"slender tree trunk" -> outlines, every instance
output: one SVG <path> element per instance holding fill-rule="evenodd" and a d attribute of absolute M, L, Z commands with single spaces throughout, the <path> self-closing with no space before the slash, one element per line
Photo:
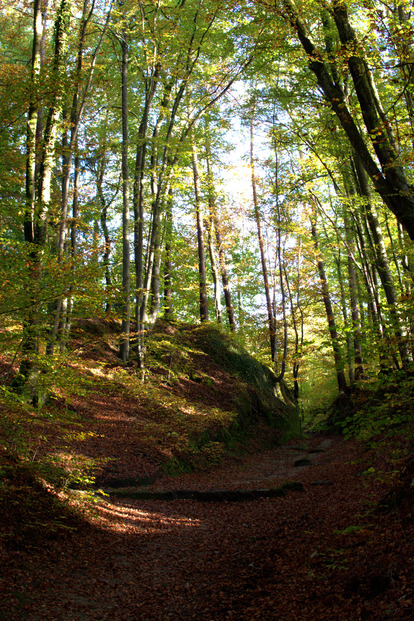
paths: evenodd
<path fill-rule="evenodd" d="M 134 247 L 135 269 L 135 286 L 136 290 L 135 309 L 135 330 L 137 334 L 137 351 L 139 364 L 142 368 L 144 364 L 144 354 L 143 335 L 144 327 L 141 320 L 142 308 L 144 293 L 143 289 L 144 285 L 144 188 L 145 163 L 147 150 L 147 141 L 148 123 L 151 106 L 156 90 L 158 83 L 161 65 L 157 64 L 151 77 L 149 87 L 146 93 L 144 108 L 138 132 L 135 165 L 133 196 L 134 218 Z M 161 107 L 165 108 L 169 98 L 170 92 L 168 90 Z M 158 134 L 159 120 L 153 136 L 155 140 Z"/>
<path fill-rule="evenodd" d="M 281 296 L 281 300 L 283 323 L 283 347 L 280 371 L 278 375 L 276 367 L 277 363 L 276 338 L 275 339 L 274 363 L 275 367 L 275 372 L 277 376 L 276 381 L 280 382 L 284 379 L 288 349 L 288 334 L 286 308 L 286 294 L 284 282 L 284 272 L 283 268 L 284 258 L 282 257 L 281 212 L 279 197 L 279 176 L 278 153 L 276 138 L 273 138 L 273 145 L 275 161 L 274 190 L 276 203 L 277 235 L 276 247 L 279 276 L 279 284 Z M 275 113 L 273 116 L 273 129 L 275 129 Z M 276 323 L 276 309 L 274 312 L 274 323 Z"/>
<path fill-rule="evenodd" d="M 103 190 L 103 183 L 106 161 L 106 153 L 104 152 L 98 164 L 97 187 L 97 194 L 101 210 L 100 220 L 104 239 L 104 250 L 102 260 L 104 269 L 104 273 L 106 294 L 106 300 L 105 309 L 106 313 L 111 313 L 112 309 L 111 294 L 112 281 L 110 265 L 111 241 L 108 226 L 108 213 L 109 205 Z"/>
<path fill-rule="evenodd" d="M 211 269 L 212 276 L 214 287 L 214 297 L 216 318 L 217 322 L 221 324 L 223 322 L 222 313 L 221 302 L 220 279 L 219 268 L 218 270 L 213 241 L 213 233 L 214 225 L 211 210 L 207 222 L 207 238 Z"/>
<path fill-rule="evenodd" d="M 355 268 L 355 264 L 353 257 L 355 254 L 354 237 L 346 207 L 343 210 L 343 215 L 347 245 L 347 265 L 351 313 L 353 340 L 355 371 L 355 380 L 357 381 L 362 379 L 364 375 L 362 356 L 361 329 L 357 290 L 357 280 Z"/>
<path fill-rule="evenodd" d="M 193 142 L 192 151 L 192 160 L 196 213 L 197 239 L 199 274 L 199 306 L 200 318 L 201 322 L 208 321 L 208 317 L 207 283 L 205 258 L 204 241 L 204 234 L 203 217 L 201 195 L 197 150 Z"/>
<path fill-rule="evenodd" d="M 300 288 L 301 266 L 301 245 L 299 242 L 297 262 L 297 277 L 296 306 L 294 303 L 286 267 L 284 265 L 284 272 L 289 301 L 294 332 L 295 334 L 295 348 L 292 371 L 294 386 L 293 392 L 294 400 L 298 403 L 300 391 L 298 379 L 303 347 L 304 333 L 304 320 L 303 313 L 300 302 Z M 298 309 L 300 317 L 300 329 L 299 329 L 296 311 Z"/>
<path fill-rule="evenodd" d="M 157 285 L 157 281 L 154 277 L 154 273 L 161 258 L 160 246 L 161 242 L 161 234 L 160 230 L 162 218 L 162 211 L 170 185 L 170 177 L 172 173 L 172 166 L 168 155 L 170 146 L 166 140 L 161 159 L 159 163 L 158 144 L 159 132 L 170 102 L 171 89 L 174 84 L 168 84 L 165 89 L 160 112 L 153 132 L 152 139 L 153 150 L 151 156 L 151 183 L 152 203 L 151 220 L 147 253 L 145 264 L 145 278 L 142 289 L 142 297 L 138 289 L 137 313 L 139 318 L 138 343 L 140 365 L 143 366 L 144 362 L 145 349 L 144 342 L 147 324 L 156 319 L 156 313 L 152 311 L 149 317 L 147 309 L 151 306 L 155 309 L 154 303 L 150 301 L 151 290 Z M 173 109 L 175 113 L 171 112 L 167 130 L 167 137 L 170 137 L 175 120 L 176 109 L 184 93 L 180 90 L 174 100 Z"/>
<path fill-rule="evenodd" d="M 348 313 L 348 302 L 345 290 L 342 268 L 342 257 L 341 248 L 339 247 L 338 255 L 334 257 L 334 259 L 337 269 L 337 277 L 340 293 L 341 306 L 345 329 L 345 337 L 348 368 L 349 382 L 352 388 L 355 382 L 354 367 L 354 358 L 352 350 L 352 338 L 350 333 L 350 329 Z"/>
<path fill-rule="evenodd" d="M 211 150 L 207 125 L 206 130 L 206 154 L 209 212 L 211 221 L 211 225 L 214 230 L 218 254 L 220 271 L 226 308 L 230 329 L 232 332 L 236 331 L 236 324 L 230 288 L 225 255 L 222 237 L 219 217 L 217 211 L 215 195 L 213 174 L 210 163 L 211 157 Z"/>
<path fill-rule="evenodd" d="M 154 326 L 159 312 L 161 300 L 160 293 L 160 280 L 162 256 L 163 234 L 161 220 L 161 216 L 163 213 L 165 219 L 165 203 L 168 202 L 169 187 L 167 186 L 162 195 L 162 201 L 159 210 L 159 221 L 157 225 L 157 235 L 154 248 L 154 258 L 151 277 L 151 302 L 150 307 L 149 322 L 151 326 Z"/>
<path fill-rule="evenodd" d="M 167 320 L 171 320 L 173 316 L 172 295 L 172 261 L 171 257 L 172 245 L 173 219 L 172 205 L 173 199 L 172 188 L 170 188 L 166 208 L 166 233 L 165 252 L 164 275 L 164 314 Z"/>
<path fill-rule="evenodd" d="M 318 271 L 321 284 L 322 296 L 327 317 L 332 346 L 334 354 L 334 358 L 338 388 L 340 393 L 347 393 L 347 385 L 345 375 L 343 369 L 342 355 L 341 354 L 338 334 L 330 295 L 328 285 L 324 264 L 320 256 L 319 257 L 317 262 L 318 266 Z M 311 223 L 311 231 L 314 244 L 316 251 L 319 252 L 318 240 L 316 224 L 313 220 Z"/>
<path fill-rule="evenodd" d="M 43 33 L 43 20 L 41 6 L 41 0 L 34 0 L 33 38 L 31 66 L 31 82 L 30 101 L 27 122 L 26 147 L 26 206 L 24 224 L 24 229 L 25 241 L 29 243 L 34 243 L 34 226 L 33 222 L 35 203 L 36 163 L 36 134 L 38 122 L 39 106 L 39 101 L 37 93 L 41 66 L 41 45 Z"/>
<path fill-rule="evenodd" d="M 267 309 L 271 356 L 272 362 L 275 362 L 275 357 L 276 351 L 275 344 L 276 332 L 275 319 L 272 307 L 272 303 L 270 293 L 270 289 L 267 266 L 265 252 L 265 247 L 262 233 L 260 213 L 257 192 L 257 184 L 255 172 L 254 143 L 254 126 L 252 117 L 250 124 L 250 156 L 251 176 L 253 199 L 253 204 L 256 223 L 261 261 L 266 303 Z"/>
<path fill-rule="evenodd" d="M 122 202 L 123 206 L 122 215 L 122 284 L 123 298 L 122 321 L 122 335 L 120 345 L 120 357 L 124 363 L 128 361 L 129 357 L 130 317 L 130 251 L 129 196 L 129 177 L 128 154 L 129 135 L 128 130 L 128 44 L 125 31 L 124 31 L 121 38 L 122 60 L 121 76 L 122 82 Z"/>
<path fill-rule="evenodd" d="M 237 329 L 230 288 L 229 280 L 227 270 L 226 261 L 220 227 L 220 223 L 217 214 L 214 212 L 213 218 L 216 241 L 219 257 L 219 261 L 223 290 L 225 301 L 230 330 L 234 333 Z"/>
<path fill-rule="evenodd" d="M 70 241 L 71 264 L 72 280 L 75 281 L 76 258 L 77 252 L 77 230 L 78 208 L 78 195 L 80 166 L 80 159 L 76 148 L 75 150 L 73 190 L 72 213 L 72 217 Z M 64 328 L 64 333 L 60 345 L 62 353 L 66 345 L 70 333 L 72 320 L 74 287 L 71 283 L 68 294 L 66 316 L 66 324 Z"/>
<path fill-rule="evenodd" d="M 367 219 L 374 242 L 376 257 L 376 265 L 389 308 L 394 333 L 396 337 L 402 365 L 406 367 L 408 355 L 407 345 L 403 337 L 400 319 L 397 306 L 398 300 L 386 251 L 381 229 L 373 203 L 370 190 L 367 176 L 359 159 L 356 155 L 354 159 L 359 190 L 361 195 L 365 201 L 365 210 Z"/>
<path fill-rule="evenodd" d="M 394 264 L 397 275 L 399 287 L 400 294 L 403 295 L 404 291 L 403 281 L 402 276 L 402 272 L 399 259 L 398 259 L 395 245 L 395 241 L 390 228 L 390 223 L 388 213 L 385 213 L 385 224 L 389 242 L 390 253 Z"/>
<path fill-rule="evenodd" d="M 358 252 L 361 259 L 362 269 L 365 287 L 368 297 L 368 302 L 369 314 L 371 322 L 380 341 L 384 334 L 384 327 L 382 319 L 381 307 L 378 294 L 376 279 L 376 273 L 373 264 L 375 256 L 369 252 L 369 248 L 373 248 L 371 237 L 369 232 L 365 214 L 355 211 L 353 214 L 353 221 L 357 234 L 357 242 Z"/>

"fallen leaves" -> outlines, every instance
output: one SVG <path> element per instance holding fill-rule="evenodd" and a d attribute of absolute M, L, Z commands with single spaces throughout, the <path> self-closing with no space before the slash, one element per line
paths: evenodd
<path fill-rule="evenodd" d="M 413 582 L 413 522 L 402 507 L 400 513 L 377 514 L 371 511 L 367 522 L 366 481 L 361 475 L 367 456 L 364 446 L 333 437 L 328 450 L 312 455 L 312 465 L 300 469 L 304 493 L 290 493 L 284 498 L 260 498 L 239 503 L 219 502 L 202 503 L 191 500 L 158 501 L 109 498 L 102 501 L 89 519 L 89 525 L 64 541 L 54 541 L 33 553 L 8 554 L 3 569 L 7 569 L 3 607 L 11 621 L 19 619 L 72 620 L 176 620 L 209 619 L 266 620 L 274 618 L 289 620 L 409 619 L 412 612 Z M 167 488 L 172 482 L 180 489 L 221 489 L 232 479 L 247 488 L 275 480 L 278 471 L 297 477 L 297 468 L 293 467 L 295 452 L 288 445 L 258 455 L 241 457 L 213 471 L 159 480 L 149 488 Z M 383 491 L 370 480 L 368 491 L 379 497 Z M 331 480 L 331 485 L 310 485 L 316 480 Z M 309 442 L 315 446 L 327 438 L 312 437 Z"/>
<path fill-rule="evenodd" d="M 171 392 L 158 404 L 159 388 L 129 390 L 115 381 L 118 371 L 114 365 L 110 375 L 99 374 L 99 391 L 93 385 L 71 401 L 71 409 L 59 402 L 55 403 L 61 419 L 31 416 L 30 431 L 47 436 L 36 450 L 36 458 L 41 453 L 81 456 L 96 467 L 100 485 L 117 485 L 123 497 L 103 496 L 95 506 L 80 499 L 80 491 L 72 492 L 72 504 L 88 508 L 82 519 L 55 515 L 58 505 L 39 487 L 33 514 L 27 512 L 23 500 L 30 498 L 34 480 L 24 472 L 16 481 L 16 495 L 9 494 L 1 516 L 5 534 L 11 522 L 32 523 L 32 527 L 18 529 L 12 546 L 4 535 L 0 540 L 0 617 L 10 621 L 162 621 L 221 620 L 340 621 L 413 619 L 414 553 L 413 493 L 406 490 L 393 505 L 396 457 L 407 449 L 403 437 L 389 446 L 385 442 L 370 450 L 366 445 L 336 436 L 315 435 L 265 450 L 257 438 L 268 440 L 269 428 L 261 425 L 250 445 L 251 453 L 228 458 L 208 471 L 161 477 L 160 462 L 183 441 L 180 431 L 184 416 L 198 429 L 197 411 L 209 412 L 216 419 L 234 397 L 234 384 L 226 373 L 205 367 L 201 374 L 218 375 L 214 387 L 188 379 L 165 389 Z M 211 441 L 209 451 L 221 458 L 221 447 Z M 59 524 L 59 535 L 52 539 L 48 524 Z M 169 429 L 167 413 L 173 413 L 176 427 Z M 177 410 L 183 392 L 190 403 Z M 282 496 L 262 493 L 282 488 L 286 493 Z M 383 511 L 378 510 L 378 501 L 387 498 Z M 132 498 L 138 489 L 149 497 Z M 205 357 L 199 357 L 205 366 L 213 364 Z"/>

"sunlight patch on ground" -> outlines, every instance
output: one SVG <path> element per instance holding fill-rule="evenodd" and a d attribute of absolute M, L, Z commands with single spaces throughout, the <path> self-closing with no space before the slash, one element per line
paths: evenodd
<path fill-rule="evenodd" d="M 110 501 L 103 501 L 97 509 L 97 514 L 92 518 L 92 522 L 105 530 L 112 530 L 119 533 L 134 534 L 152 534 L 186 528 L 199 528 L 202 524 L 200 520 L 183 517 L 171 517 L 158 512 L 150 512 L 141 510 L 131 506 L 124 506 L 116 504 Z"/>

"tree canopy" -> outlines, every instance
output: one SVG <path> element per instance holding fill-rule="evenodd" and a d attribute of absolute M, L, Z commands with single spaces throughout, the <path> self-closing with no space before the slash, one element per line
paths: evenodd
<path fill-rule="evenodd" d="M 412 364 L 414 198 L 413 175 L 414 68 L 413 17 L 409 2 L 289 0 L 276 1 L 136 0 L 117 1 L 11 0 L 0 7 L 0 184 L 1 322 L 8 340 L 4 347 L 20 358 L 18 389 L 26 401 L 41 404 L 44 366 L 65 352 L 72 324 L 78 318 L 107 316 L 123 322 L 119 354 L 124 364 L 135 363 L 144 375 L 147 345 L 157 318 L 218 322 L 272 368 L 286 399 L 317 404 L 318 396 L 310 397 L 316 381 L 326 395 L 349 394 L 359 386 L 393 370 L 407 372 Z"/>

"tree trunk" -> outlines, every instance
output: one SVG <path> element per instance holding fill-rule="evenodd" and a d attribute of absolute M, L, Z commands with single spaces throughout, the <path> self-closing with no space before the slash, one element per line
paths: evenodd
<path fill-rule="evenodd" d="M 325 270 L 324 263 L 320 255 L 317 262 L 323 300 L 327 317 L 332 346 L 334 354 L 334 358 L 338 388 L 340 393 L 347 393 L 347 385 L 343 369 L 343 365 L 337 329 L 330 295 Z M 314 244 L 317 253 L 319 253 L 317 230 L 316 229 L 316 224 L 313 220 L 311 223 L 311 231 Z"/>
<path fill-rule="evenodd" d="M 210 211 L 207 223 L 207 238 L 211 269 L 214 288 L 214 294 L 215 310 L 217 323 L 222 323 L 223 321 L 221 303 L 220 278 L 219 271 L 217 264 L 213 241 L 213 230 L 214 226 L 212 216 Z"/>
<path fill-rule="evenodd" d="M 210 163 L 211 157 L 211 150 L 208 132 L 208 127 L 206 127 L 206 158 L 207 170 L 208 196 L 209 212 L 212 223 L 211 225 L 214 230 L 219 260 L 219 264 L 227 315 L 231 332 L 236 331 L 236 324 L 230 288 L 227 270 L 226 261 L 222 237 L 219 217 L 217 211 L 215 196 L 213 174 Z"/>
<path fill-rule="evenodd" d="M 299 241 L 298 248 L 297 263 L 296 267 L 297 271 L 296 300 L 294 303 L 294 301 L 289 281 L 289 277 L 285 265 L 284 268 L 284 272 L 286 285 L 291 313 L 292 322 L 295 336 L 295 345 L 292 371 L 294 387 L 293 394 L 295 402 L 298 402 L 300 391 L 298 378 L 303 349 L 304 331 L 304 317 L 300 302 L 301 298 L 301 289 L 300 285 L 302 258 L 302 250 L 300 240 Z M 297 311 L 299 312 L 300 320 L 299 318 L 300 328 L 298 327 Z"/>
<path fill-rule="evenodd" d="M 367 219 L 373 239 L 376 256 L 376 266 L 381 281 L 388 305 L 393 326 L 393 330 L 396 337 L 401 359 L 402 365 L 406 367 L 408 354 L 406 342 L 403 337 L 401 323 L 397 306 L 398 300 L 386 251 L 381 229 L 373 203 L 370 190 L 367 176 L 357 155 L 356 155 L 354 158 L 355 168 L 360 195 L 364 198 L 364 204 Z"/>
<path fill-rule="evenodd" d="M 71 261 L 71 268 L 74 282 L 74 277 L 77 249 L 77 230 L 78 208 L 78 192 L 80 168 L 80 159 L 76 149 L 75 149 L 74 172 L 72 211 L 72 217 L 70 243 Z M 66 321 L 60 346 L 62 352 L 66 345 L 67 341 L 69 337 L 72 320 L 74 286 L 70 285 L 68 294 L 66 316 Z"/>
<path fill-rule="evenodd" d="M 334 81 L 320 51 L 312 40 L 305 24 L 299 16 L 294 0 L 284 0 L 284 14 L 297 34 L 303 48 L 307 55 L 309 68 L 316 76 L 318 84 L 339 120 L 343 129 L 377 191 L 387 206 L 407 231 L 411 239 L 414 240 L 414 189 L 408 181 L 403 169 L 398 165 L 390 122 L 383 111 L 377 95 L 370 70 L 360 51 L 360 46 L 350 25 L 345 2 L 334 1 L 333 12 L 336 25 L 341 41 L 346 48 L 349 67 L 366 129 L 373 148 L 380 164 L 380 168 L 376 163 L 348 106 L 344 91 L 340 85 Z"/>
<path fill-rule="evenodd" d="M 144 253 L 144 184 L 145 164 L 147 149 L 147 141 L 148 123 L 151 106 L 157 87 L 161 65 L 157 64 L 151 77 L 149 86 L 146 93 L 145 102 L 137 137 L 137 142 L 134 179 L 133 196 L 134 220 L 134 245 L 136 298 L 135 303 L 135 330 L 137 334 L 137 352 L 140 365 L 143 366 L 143 347 L 141 347 L 141 332 L 143 329 L 141 322 L 142 305 L 143 301 L 144 273 L 144 265 L 143 261 Z M 164 97 L 162 107 L 166 107 L 169 95 L 169 90 L 167 97 Z M 157 129 L 154 132 L 154 138 L 157 138 Z M 156 126 L 159 127 L 159 119 Z"/>
<path fill-rule="evenodd" d="M 25 240 L 30 244 L 29 261 L 30 278 L 37 282 L 43 277 L 42 252 L 47 240 L 46 222 L 51 196 L 51 178 L 55 160 L 55 142 L 62 109 L 63 85 L 63 71 L 69 25 L 70 7 L 68 0 L 62 0 L 58 9 L 55 22 L 54 51 L 52 70 L 54 88 L 48 112 L 43 142 L 40 149 L 37 134 L 39 130 L 37 98 L 36 94 L 41 62 L 41 51 L 43 27 L 41 2 L 36 0 L 34 5 L 33 42 L 31 65 L 32 95 L 28 113 L 27 128 L 26 177 L 26 208 L 24 222 Z M 20 372 L 23 384 L 20 388 L 25 400 L 37 406 L 42 405 L 45 399 L 45 392 L 41 385 L 41 371 L 35 359 L 39 349 L 40 332 L 44 330 L 38 301 L 33 299 L 30 304 L 30 309 L 23 321 L 22 357 Z M 36 185 L 36 151 L 40 151 L 39 165 Z"/>
<path fill-rule="evenodd" d="M 192 150 L 192 156 L 193 174 L 195 198 L 197 235 L 198 259 L 199 283 L 199 304 L 200 320 L 203 322 L 208 320 L 207 278 L 206 277 L 205 252 L 204 245 L 204 234 L 203 217 L 200 187 L 200 183 L 198 161 L 197 150 L 193 141 Z"/>
<path fill-rule="evenodd" d="M 122 284 L 123 299 L 122 320 L 122 335 L 120 343 L 120 357 L 124 363 L 128 361 L 129 357 L 130 317 L 130 243 L 129 220 L 129 177 L 128 154 L 129 135 L 128 130 L 128 44 L 125 31 L 124 31 L 121 38 L 122 60 L 121 74 L 122 88 L 122 203 L 123 207 L 122 212 Z"/>
<path fill-rule="evenodd" d="M 275 344 L 276 332 L 275 319 L 272 307 L 269 282 L 264 243 L 261 226 L 261 221 L 257 193 L 257 184 L 255 172 L 254 147 L 254 132 L 253 117 L 250 122 L 250 156 L 251 176 L 253 199 L 253 204 L 256 223 L 261 261 L 266 303 L 267 309 L 271 356 L 272 362 L 275 362 L 275 357 L 276 351 Z"/>
<path fill-rule="evenodd" d="M 230 330 L 234 333 L 237 329 L 231 294 L 229 281 L 227 271 L 226 261 L 220 227 L 220 223 L 216 212 L 214 212 L 213 218 L 216 241 L 219 257 L 219 261 L 224 295 Z"/>
<path fill-rule="evenodd" d="M 164 315 L 167 320 L 171 320 L 173 316 L 172 297 L 172 262 L 171 257 L 172 243 L 173 221 L 172 205 L 173 197 L 172 190 L 170 187 L 166 210 L 166 233 L 165 250 L 164 273 Z"/>
<path fill-rule="evenodd" d="M 364 375 L 362 356 L 361 331 L 360 317 L 358 304 L 357 285 L 357 279 L 353 257 L 355 253 L 354 238 L 348 215 L 346 206 L 343 210 L 343 216 L 345 229 L 345 233 L 347 245 L 347 262 L 348 278 L 350 301 L 352 325 L 353 341 L 355 369 L 355 380 L 358 381 L 362 379 Z"/>
<path fill-rule="evenodd" d="M 352 340 L 350 332 L 348 313 L 348 301 L 345 293 L 345 289 L 342 271 L 342 254 L 340 246 L 339 247 L 338 253 L 334 258 L 337 269 L 337 279 L 340 293 L 341 307 L 345 330 L 345 337 L 348 368 L 348 373 L 350 386 L 352 387 L 355 381 L 354 368 L 354 358 L 352 350 Z"/>
<path fill-rule="evenodd" d="M 78 132 L 88 93 L 91 85 L 97 57 L 100 50 L 109 21 L 111 12 L 111 5 L 108 11 L 105 24 L 93 54 L 89 69 L 89 74 L 81 97 L 81 80 L 86 33 L 94 12 L 95 1 L 93 0 L 88 13 L 88 0 L 84 0 L 77 52 L 77 59 L 74 82 L 74 90 L 70 113 L 70 128 L 68 141 L 68 130 L 64 131 L 62 146 L 62 181 L 61 188 L 62 192 L 61 207 L 61 212 L 58 241 L 58 262 L 61 263 L 64 255 L 67 242 L 69 194 L 70 180 L 73 157 L 76 148 Z M 62 309 L 67 307 L 67 301 L 62 297 L 57 300 L 52 314 L 54 318 L 49 333 L 47 352 L 51 356 L 54 351 L 55 340 L 58 335 L 59 327 L 62 323 L 64 314 Z"/>
<path fill-rule="evenodd" d="M 104 269 L 104 273 L 106 294 L 106 300 L 105 309 L 106 313 L 110 313 L 112 310 L 111 293 L 112 280 L 110 266 L 111 240 L 110 238 L 107 219 L 109 205 L 105 197 L 103 190 L 103 183 L 106 161 L 106 153 L 104 152 L 98 163 L 97 186 L 97 195 L 101 210 L 100 220 L 104 239 L 104 248 L 102 260 Z"/>
<path fill-rule="evenodd" d="M 275 194 L 276 206 L 277 234 L 276 246 L 277 248 L 277 257 L 279 276 L 279 282 L 281 297 L 283 324 L 283 346 L 282 357 L 279 374 L 277 374 L 277 364 L 276 337 L 275 340 L 274 363 L 276 378 L 276 382 L 280 382 L 284 379 L 288 349 L 288 335 L 286 309 L 286 295 L 284 281 L 284 268 L 282 254 L 281 218 L 281 211 L 279 199 L 279 183 L 278 152 L 276 139 L 273 137 L 273 145 L 275 160 L 274 190 Z M 274 312 L 274 323 L 276 323 L 276 309 Z M 275 126 L 275 114 L 273 117 L 273 129 Z"/>

